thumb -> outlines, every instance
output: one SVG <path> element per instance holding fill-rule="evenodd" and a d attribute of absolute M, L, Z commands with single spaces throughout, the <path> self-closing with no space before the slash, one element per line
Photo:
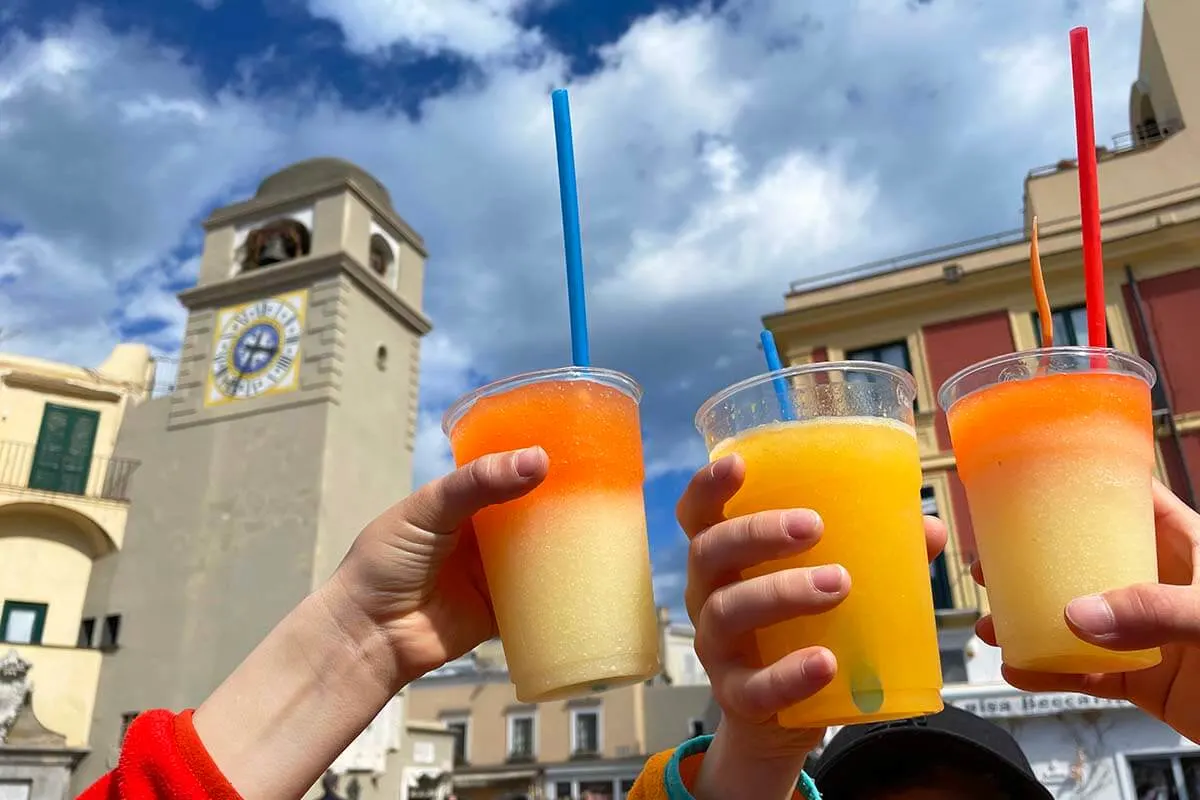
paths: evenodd
<path fill-rule="evenodd" d="M 536 446 L 520 450 L 483 456 L 452 472 L 425 485 L 386 513 L 395 522 L 405 523 L 419 529 L 439 534 L 452 534 L 474 514 L 485 507 L 521 497 L 540 485 L 548 473 L 549 460 L 545 450 Z"/>
<path fill-rule="evenodd" d="M 1067 606 L 1066 616 L 1069 626 L 1083 639 L 1112 650 L 1136 650 L 1172 644 L 1200 644 L 1200 587 L 1156 584 L 1140 584 L 1131 587 L 1076 599 Z"/>

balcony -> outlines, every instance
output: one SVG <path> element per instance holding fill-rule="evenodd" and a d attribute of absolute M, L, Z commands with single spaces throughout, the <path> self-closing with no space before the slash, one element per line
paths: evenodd
<path fill-rule="evenodd" d="M 84 469 L 79 469 L 71 480 L 49 481 L 37 477 L 34 473 L 35 444 L 10 441 L 0 441 L 0 487 L 14 489 L 70 495 L 117 502 L 128 502 L 130 481 L 140 462 L 132 459 L 92 456 Z"/>
<path fill-rule="evenodd" d="M 141 462 L 135 460 L 100 456 L 87 456 L 72 464 L 64 456 L 60 470 L 34 469 L 36 447 L 29 443 L 0 440 L 0 510 L 55 517 L 81 531 L 90 544 L 94 558 L 122 547 L 128 517 L 130 480 Z"/>

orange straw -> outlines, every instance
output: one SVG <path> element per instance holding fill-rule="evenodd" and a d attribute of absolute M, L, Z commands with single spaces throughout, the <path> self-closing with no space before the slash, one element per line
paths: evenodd
<path fill-rule="evenodd" d="M 1032 234 L 1030 248 L 1030 266 L 1032 286 L 1036 303 L 1041 332 L 1041 348 L 1049 348 L 1053 346 L 1053 321 L 1043 277 L 1038 242 L 1038 227 L 1037 216 L 1032 218 Z"/>

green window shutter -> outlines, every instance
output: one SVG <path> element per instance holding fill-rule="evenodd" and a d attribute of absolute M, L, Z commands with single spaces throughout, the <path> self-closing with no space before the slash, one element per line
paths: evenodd
<path fill-rule="evenodd" d="M 92 461 L 93 450 L 99 417 L 96 411 L 56 405 L 47 403 L 45 409 L 29 480 L 29 488 L 72 494 L 85 494 Z"/>

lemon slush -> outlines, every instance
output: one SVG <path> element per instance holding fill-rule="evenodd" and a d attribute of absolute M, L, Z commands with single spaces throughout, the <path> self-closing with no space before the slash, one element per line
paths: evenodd
<path fill-rule="evenodd" d="M 794 414 L 780 414 L 769 374 L 729 388 L 709 401 L 697 416 L 697 424 L 708 441 L 712 461 L 735 452 L 746 462 L 746 482 L 724 509 L 728 518 L 772 509 L 811 508 L 821 515 L 825 530 L 817 546 L 797 556 L 764 563 L 744 572 L 748 578 L 786 569 L 836 563 L 847 569 L 853 586 L 844 602 L 827 613 L 790 619 L 755 632 L 762 663 L 771 664 L 792 652 L 816 644 L 830 649 L 839 661 L 834 681 L 813 696 L 778 714 L 784 727 L 812 727 L 903 718 L 941 711 L 942 677 L 920 502 L 921 475 L 917 442 L 912 424 L 913 382 L 908 374 L 883 365 L 849 362 L 782 369 Z"/>

